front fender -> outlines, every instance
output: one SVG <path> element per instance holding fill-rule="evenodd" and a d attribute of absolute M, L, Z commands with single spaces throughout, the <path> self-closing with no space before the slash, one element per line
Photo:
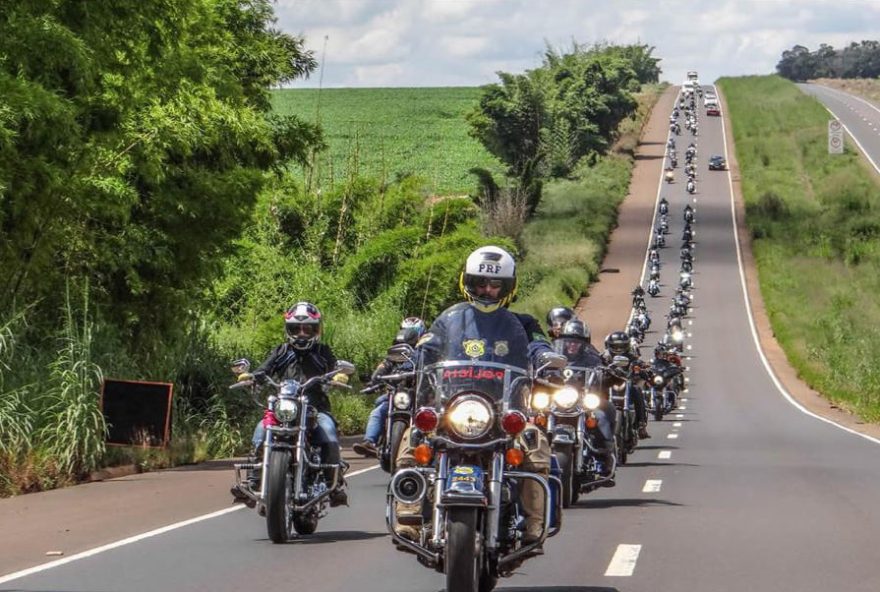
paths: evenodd
<path fill-rule="evenodd" d="M 461 465 L 449 468 L 440 500 L 440 506 L 475 506 L 484 507 L 488 505 L 484 487 L 484 480 L 483 471 L 480 467 L 472 465 Z"/>

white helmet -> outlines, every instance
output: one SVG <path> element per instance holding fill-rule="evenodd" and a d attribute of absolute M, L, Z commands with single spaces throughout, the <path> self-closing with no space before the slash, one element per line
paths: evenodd
<path fill-rule="evenodd" d="M 464 270 L 460 277 L 460 289 L 466 300 L 478 309 L 484 312 L 490 312 L 509 305 L 516 293 L 517 283 L 514 257 L 504 249 L 494 246 L 486 246 L 477 249 L 468 256 Z M 499 291 L 497 297 L 490 298 L 486 295 L 478 296 L 477 289 L 488 285 L 498 285 Z"/>

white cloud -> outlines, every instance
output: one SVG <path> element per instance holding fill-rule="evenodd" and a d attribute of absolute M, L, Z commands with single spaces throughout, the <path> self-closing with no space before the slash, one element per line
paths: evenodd
<path fill-rule="evenodd" d="M 880 39 L 880 0 L 617 0 L 610 2 L 603 0 L 279 0 L 276 5 L 279 29 L 305 35 L 308 44 L 320 59 L 324 35 L 329 35 L 324 82 L 328 86 L 397 86 L 478 85 L 496 81 L 495 70 L 518 72 L 538 66 L 546 44 L 565 49 L 574 41 L 587 44 L 602 41 L 622 43 L 642 42 L 655 47 L 654 56 L 662 58 L 663 78 L 678 82 L 688 69 L 697 69 L 706 83 L 724 75 L 772 72 L 783 51 L 798 43 L 814 49 L 823 42 L 839 47 L 853 41 Z M 316 86 L 317 75 L 301 85 Z"/>

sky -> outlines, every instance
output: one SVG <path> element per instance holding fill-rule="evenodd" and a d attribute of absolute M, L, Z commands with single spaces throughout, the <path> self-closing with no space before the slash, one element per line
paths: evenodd
<path fill-rule="evenodd" d="M 823 42 L 838 48 L 865 39 L 880 40 L 880 0 L 275 0 L 276 27 L 287 33 L 305 36 L 306 45 L 324 65 L 307 80 L 294 82 L 293 87 L 366 87 L 477 86 L 497 81 L 496 71 L 518 73 L 539 66 L 546 46 L 566 51 L 574 41 L 582 45 L 603 41 L 619 44 L 642 43 L 655 47 L 654 56 L 662 58 L 662 79 L 679 84 L 688 70 L 697 70 L 703 83 L 710 83 L 721 76 L 773 73 L 783 51 L 799 43 L 814 51 Z"/>

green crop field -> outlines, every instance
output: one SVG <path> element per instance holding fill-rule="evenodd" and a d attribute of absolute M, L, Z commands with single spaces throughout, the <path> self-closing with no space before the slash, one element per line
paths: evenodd
<path fill-rule="evenodd" d="M 373 88 L 351 89 L 290 89 L 273 91 L 273 106 L 279 114 L 294 114 L 310 122 L 319 121 L 323 128 L 329 149 L 317 156 L 311 184 L 313 188 L 323 188 L 345 180 L 352 172 L 359 175 L 391 180 L 400 175 L 414 174 L 426 179 L 433 194 L 468 194 L 475 189 L 475 178 L 467 171 L 473 167 L 486 168 L 496 173 L 503 173 L 503 165 L 483 148 L 481 144 L 469 136 L 465 115 L 479 100 L 480 89 L 476 87 L 449 87 L 445 88 Z"/>

